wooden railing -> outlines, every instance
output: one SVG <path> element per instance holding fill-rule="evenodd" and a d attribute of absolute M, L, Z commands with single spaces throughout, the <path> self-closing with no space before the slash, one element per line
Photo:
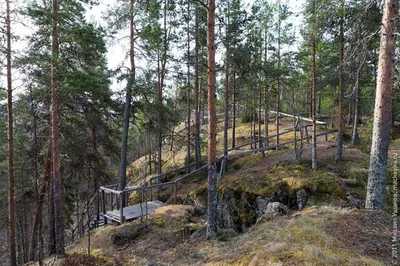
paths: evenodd
<path fill-rule="evenodd" d="M 98 191 L 97 214 L 97 220 L 100 219 L 99 215 L 103 212 L 104 219 L 104 223 L 107 224 L 107 218 L 110 218 L 106 211 L 113 211 L 116 207 L 120 212 L 120 222 L 121 224 L 125 222 L 124 214 L 124 210 L 120 206 L 127 206 L 128 202 L 129 194 L 135 191 L 140 191 L 140 204 L 142 204 L 144 200 L 144 194 L 148 190 L 150 193 L 150 201 L 153 201 L 153 188 L 160 188 L 166 186 L 173 186 L 174 194 L 174 203 L 177 204 L 177 185 L 184 180 L 189 177 L 206 169 L 207 169 L 208 165 L 205 165 L 189 173 L 184 175 L 173 181 L 165 182 L 155 184 L 145 185 L 141 185 L 126 187 L 123 191 L 116 190 L 117 185 L 101 186 Z M 158 199 L 160 196 L 158 193 Z"/>
<path fill-rule="evenodd" d="M 166 176 L 178 173 L 184 170 L 189 169 L 199 164 L 199 161 L 159 175 L 154 176 L 149 179 L 142 185 L 136 185 L 127 187 L 123 190 L 117 190 L 118 184 L 103 186 L 99 188 L 97 200 L 97 220 L 99 220 L 99 216 L 102 211 L 105 225 L 107 222 L 107 211 L 109 210 L 113 211 L 116 207 L 120 212 L 120 222 L 121 224 L 125 222 L 124 213 L 122 206 L 127 206 L 128 202 L 129 194 L 135 191 L 140 191 L 140 205 L 144 200 L 143 194 L 149 191 L 150 195 L 150 200 L 153 201 L 153 189 L 157 187 L 157 197 L 160 198 L 160 191 L 163 186 L 173 186 L 174 194 L 174 203 L 177 204 L 177 185 L 187 178 L 208 168 L 208 165 L 206 164 L 197 169 L 186 174 L 173 181 L 168 181 Z M 311 139 L 313 137 L 308 134 L 308 128 L 313 125 L 305 125 L 299 128 L 287 130 L 278 134 L 272 135 L 266 138 L 261 138 L 245 144 L 240 145 L 228 150 L 228 152 L 231 152 L 252 144 L 253 143 L 264 142 L 269 139 L 281 136 L 293 132 L 304 129 L 306 136 L 296 140 L 297 141 L 302 141 L 306 140 L 308 145 L 310 137 Z M 227 159 L 230 159 L 244 156 L 252 153 L 261 152 L 278 148 L 295 143 L 294 139 L 283 143 L 278 144 L 245 151 L 237 153 L 228 154 Z M 318 124 L 325 126 L 325 132 L 317 133 L 316 137 L 325 135 L 326 141 L 328 134 L 336 133 L 336 130 L 328 131 L 325 122 L 318 121 Z M 217 161 L 220 162 L 224 157 L 222 152 L 217 155 Z M 290 116 L 290 115 L 279 112 L 280 114 Z M 302 118 L 303 120 L 307 121 L 307 118 Z M 153 184 L 156 179 L 157 183 Z M 203 159 L 200 163 L 204 163 Z"/>

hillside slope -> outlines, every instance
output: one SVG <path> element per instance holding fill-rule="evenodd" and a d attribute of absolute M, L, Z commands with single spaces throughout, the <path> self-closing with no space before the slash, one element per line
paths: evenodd
<path fill-rule="evenodd" d="M 143 223 L 139 221 L 127 223 L 122 226 L 110 225 L 92 231 L 90 238 L 91 256 L 87 256 L 88 236 L 68 248 L 69 257 L 54 262 L 60 265 L 389 265 L 391 256 L 392 219 L 388 212 L 363 211 L 368 172 L 369 155 L 350 145 L 345 145 L 343 161 L 334 162 L 335 142 L 320 137 L 318 147 L 319 169 L 315 171 L 311 169 L 311 145 L 304 145 L 302 163 L 296 164 L 293 150 L 288 148 L 275 151 L 267 151 L 265 160 L 260 153 L 252 154 L 229 162 L 229 170 L 225 176 L 218 184 L 220 212 L 219 224 L 221 228 L 218 238 L 214 240 L 205 240 L 205 230 L 207 194 L 206 173 L 195 175 L 178 186 L 179 205 L 168 205 L 147 216 Z M 276 202 L 284 204 L 285 210 L 279 213 L 265 213 L 266 204 Z M 298 191 L 303 191 L 306 196 L 304 210 L 299 210 Z M 166 189 L 161 194 L 167 202 L 171 202 L 172 190 Z M 242 125 L 244 134 L 238 134 L 238 140 L 246 141 L 246 125 Z M 388 195 L 388 211 L 390 211 L 391 195 Z M 388 177 L 388 185 L 392 184 L 390 171 Z"/>
<path fill-rule="evenodd" d="M 290 192 L 305 189 L 309 194 L 305 210 L 297 211 L 294 207 L 284 214 L 267 213 L 257 216 L 253 223 L 246 225 L 248 210 L 254 208 L 249 205 L 244 213 L 240 213 L 240 204 L 237 205 L 240 226 L 221 230 L 217 240 L 205 240 L 205 215 L 202 208 L 188 205 L 168 205 L 149 215 L 144 224 L 135 222 L 120 226 L 109 226 L 96 230 L 91 237 L 91 247 L 98 264 L 111 265 L 389 265 L 391 254 L 391 235 L 392 221 L 389 213 L 362 210 L 367 179 L 368 155 L 353 147 L 346 147 L 343 161 L 337 163 L 332 159 L 335 149 L 332 141 L 319 144 L 319 170 L 313 172 L 310 168 L 310 146 L 304 148 L 303 163 L 298 165 L 294 163 L 293 151 L 288 149 L 268 153 L 265 161 L 260 154 L 255 154 L 231 162 L 231 169 L 219 184 L 219 193 L 231 190 L 241 197 L 241 202 L 245 198 L 250 203 L 251 195 L 264 196 L 277 188 L 289 195 L 288 206 L 292 205 L 290 198 Z M 179 194 L 183 197 L 193 197 L 195 202 L 202 203 L 205 189 L 205 176 L 196 178 L 197 182 L 182 185 Z M 86 259 L 80 255 L 86 253 L 88 239 L 86 238 L 69 248 L 70 262 Z"/>

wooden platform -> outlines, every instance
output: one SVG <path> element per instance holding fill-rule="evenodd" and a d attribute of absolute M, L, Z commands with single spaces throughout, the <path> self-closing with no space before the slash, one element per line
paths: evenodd
<path fill-rule="evenodd" d="M 123 214 L 125 218 L 125 221 L 128 221 L 133 220 L 139 218 L 142 214 L 140 204 L 135 204 L 137 205 L 128 206 L 124 208 L 123 209 Z M 147 214 L 146 211 L 146 203 L 142 203 L 143 216 L 146 216 L 145 215 L 153 212 L 159 208 L 165 205 L 163 202 L 156 200 L 155 201 L 151 201 L 147 202 Z M 120 211 L 121 210 L 115 210 L 111 211 L 107 211 L 105 215 L 107 218 L 120 223 L 121 222 Z"/>

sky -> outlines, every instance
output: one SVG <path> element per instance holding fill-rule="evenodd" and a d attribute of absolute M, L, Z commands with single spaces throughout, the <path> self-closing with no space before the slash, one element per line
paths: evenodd
<path fill-rule="evenodd" d="M 292 22 L 295 28 L 295 31 L 298 31 L 301 24 L 302 18 L 302 13 L 301 11 L 304 4 L 305 0 L 287 0 L 289 1 L 281 0 L 282 3 L 286 2 L 289 6 L 289 9 L 298 16 L 292 18 Z M 118 66 L 124 58 L 125 54 L 124 50 L 126 51 L 123 46 L 119 45 L 115 45 L 109 48 L 108 54 L 107 58 L 108 58 L 109 67 L 114 68 Z M 90 21 L 102 22 L 101 14 L 107 10 L 107 7 L 111 5 L 118 0 L 100 0 L 100 4 L 96 6 L 89 10 L 88 11 L 87 16 Z M 244 0 L 245 5 L 249 5 L 250 6 L 253 2 L 253 0 Z M 272 3 L 277 1 L 275 0 L 267 0 Z"/>
<path fill-rule="evenodd" d="M 115 69 L 126 61 L 126 51 L 128 51 L 127 45 L 122 42 L 113 42 L 113 44 L 109 43 L 107 57 L 109 69 Z M 87 10 L 87 19 L 92 22 L 104 25 L 105 23 L 102 16 L 109 6 L 111 6 L 118 0 L 99 0 L 99 4 Z M 15 23 L 12 25 L 12 29 L 21 37 L 17 42 L 13 43 L 13 50 L 22 51 L 27 48 L 27 43 L 23 41 L 25 36 L 32 32 L 33 28 L 28 25 L 24 25 L 21 23 Z M 287 0 L 289 1 L 281 0 L 282 3 L 286 2 L 289 6 L 289 9 L 296 15 L 291 19 L 296 32 L 299 32 L 299 27 L 301 26 L 302 16 L 302 6 L 306 0 Z M 18 72 L 15 68 L 13 72 L 14 88 L 16 88 L 16 93 L 21 92 L 24 88 Z M 112 84 L 112 91 L 119 91 L 123 86 L 123 84 L 117 84 L 115 79 Z M 0 87 L 5 85 L 5 76 L 0 77 Z M 244 0 L 245 5 L 250 6 L 253 2 L 253 0 Z M 4 11 L 4 0 L 0 5 L 0 12 Z M 18 5 L 25 3 L 27 1 L 12 1 Z M 222 54 L 217 54 L 217 64 L 218 60 L 222 61 Z M 277 0 L 267 0 L 272 3 Z M 7 72 L 3 68 L 2 73 Z"/>

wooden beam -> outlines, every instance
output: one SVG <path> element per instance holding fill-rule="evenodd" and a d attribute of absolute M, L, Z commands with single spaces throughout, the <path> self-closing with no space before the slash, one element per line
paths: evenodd
<path fill-rule="evenodd" d="M 121 191 L 116 190 L 112 189 L 102 186 L 99 188 L 99 189 L 105 192 L 107 192 L 115 194 L 121 194 Z"/>
<path fill-rule="evenodd" d="M 298 116 L 300 119 L 308 122 L 312 122 L 314 121 L 310 118 L 306 118 L 301 116 Z M 294 115 L 289 114 L 281 112 L 279 112 L 279 115 L 285 116 L 289 117 L 294 118 Z M 321 121 L 317 121 L 315 122 L 319 125 L 325 125 L 328 123 L 326 122 Z M 269 112 L 277 114 L 276 113 L 278 112 L 274 111 L 271 111 L 271 109 Z"/>

